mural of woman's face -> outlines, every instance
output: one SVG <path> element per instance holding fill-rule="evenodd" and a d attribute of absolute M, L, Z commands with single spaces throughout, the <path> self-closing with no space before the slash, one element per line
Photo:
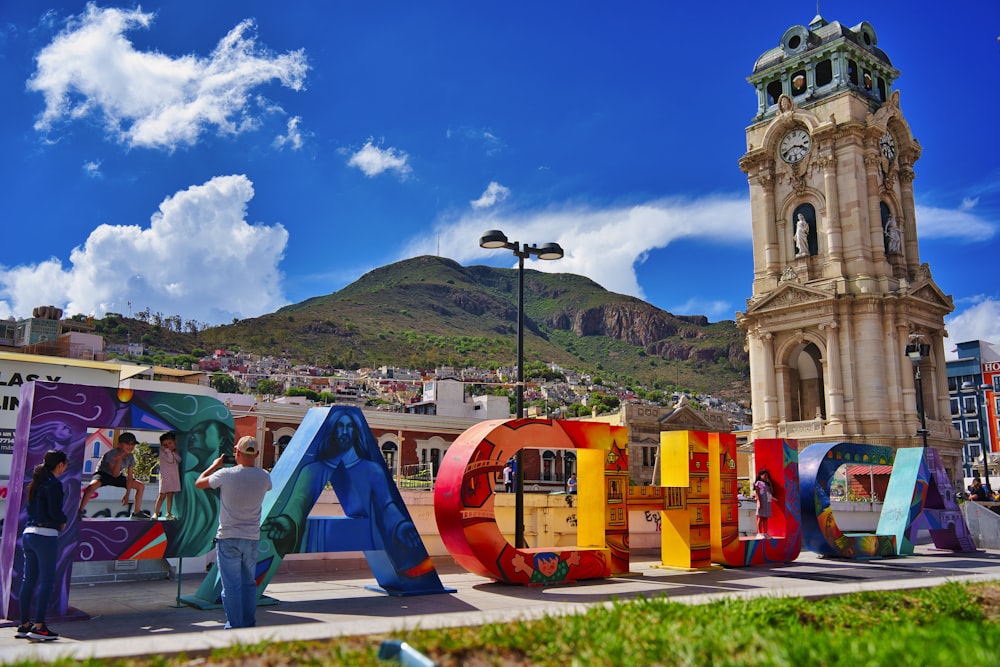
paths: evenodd
<path fill-rule="evenodd" d="M 232 450 L 234 438 L 232 430 L 222 423 L 210 420 L 199 424 L 187 434 L 185 451 L 188 470 L 202 470 L 208 467 L 213 460 L 218 457 L 221 452 L 228 452 Z"/>
<path fill-rule="evenodd" d="M 55 424 L 52 435 L 53 440 L 58 443 L 63 444 L 67 443 L 73 437 L 72 429 L 66 424 L 62 422 L 59 422 Z"/>
<path fill-rule="evenodd" d="M 46 439 L 57 448 L 63 448 L 69 444 L 73 437 L 73 431 L 71 427 L 62 421 L 53 421 L 41 425 L 38 429 L 39 436 Z"/>

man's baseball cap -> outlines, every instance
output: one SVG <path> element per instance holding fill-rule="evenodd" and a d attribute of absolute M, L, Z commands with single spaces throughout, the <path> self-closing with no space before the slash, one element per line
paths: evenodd
<path fill-rule="evenodd" d="M 237 443 L 236 449 L 242 453 L 247 455 L 256 456 L 258 450 L 256 440 L 251 436 L 242 436 Z"/>

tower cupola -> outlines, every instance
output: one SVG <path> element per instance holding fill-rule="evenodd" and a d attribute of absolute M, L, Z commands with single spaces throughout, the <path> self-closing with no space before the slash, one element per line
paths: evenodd
<path fill-rule="evenodd" d="M 900 75 L 884 52 L 876 46 L 877 38 L 873 27 L 866 21 L 848 29 L 837 21 L 828 22 L 818 15 L 807 26 L 795 25 L 785 31 L 778 46 L 767 51 L 758 58 L 748 81 L 757 89 L 758 107 L 755 122 L 774 116 L 778 110 L 778 100 L 782 94 L 790 96 L 799 107 L 806 107 L 831 95 L 848 90 L 867 100 L 873 113 L 888 99 L 893 81 Z"/>

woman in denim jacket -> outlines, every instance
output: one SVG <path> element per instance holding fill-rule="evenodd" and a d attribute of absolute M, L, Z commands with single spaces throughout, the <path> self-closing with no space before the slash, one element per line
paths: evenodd
<path fill-rule="evenodd" d="M 27 523 L 22 538 L 22 547 L 24 554 L 23 578 L 19 595 L 20 613 L 20 623 L 14 636 L 39 641 L 50 641 L 58 638 L 58 634 L 48 629 L 45 620 L 46 612 L 53 587 L 58 554 L 58 534 L 66 526 L 67 518 L 63 510 L 64 493 L 63 488 L 57 477 L 65 472 L 67 465 L 67 457 L 64 451 L 50 450 L 44 456 L 43 463 L 35 467 L 27 491 Z M 35 602 L 35 621 L 33 625 L 29 621 L 30 608 L 33 598 Z M 33 595 L 37 585 L 37 597 Z"/>

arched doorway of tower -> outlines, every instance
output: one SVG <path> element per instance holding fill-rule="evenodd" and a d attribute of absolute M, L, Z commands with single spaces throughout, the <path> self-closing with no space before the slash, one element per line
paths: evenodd
<path fill-rule="evenodd" d="M 791 350 L 788 360 L 788 389 L 787 400 L 789 421 L 805 421 L 819 418 L 826 419 L 825 393 L 821 350 L 812 342 L 805 341 Z"/>

